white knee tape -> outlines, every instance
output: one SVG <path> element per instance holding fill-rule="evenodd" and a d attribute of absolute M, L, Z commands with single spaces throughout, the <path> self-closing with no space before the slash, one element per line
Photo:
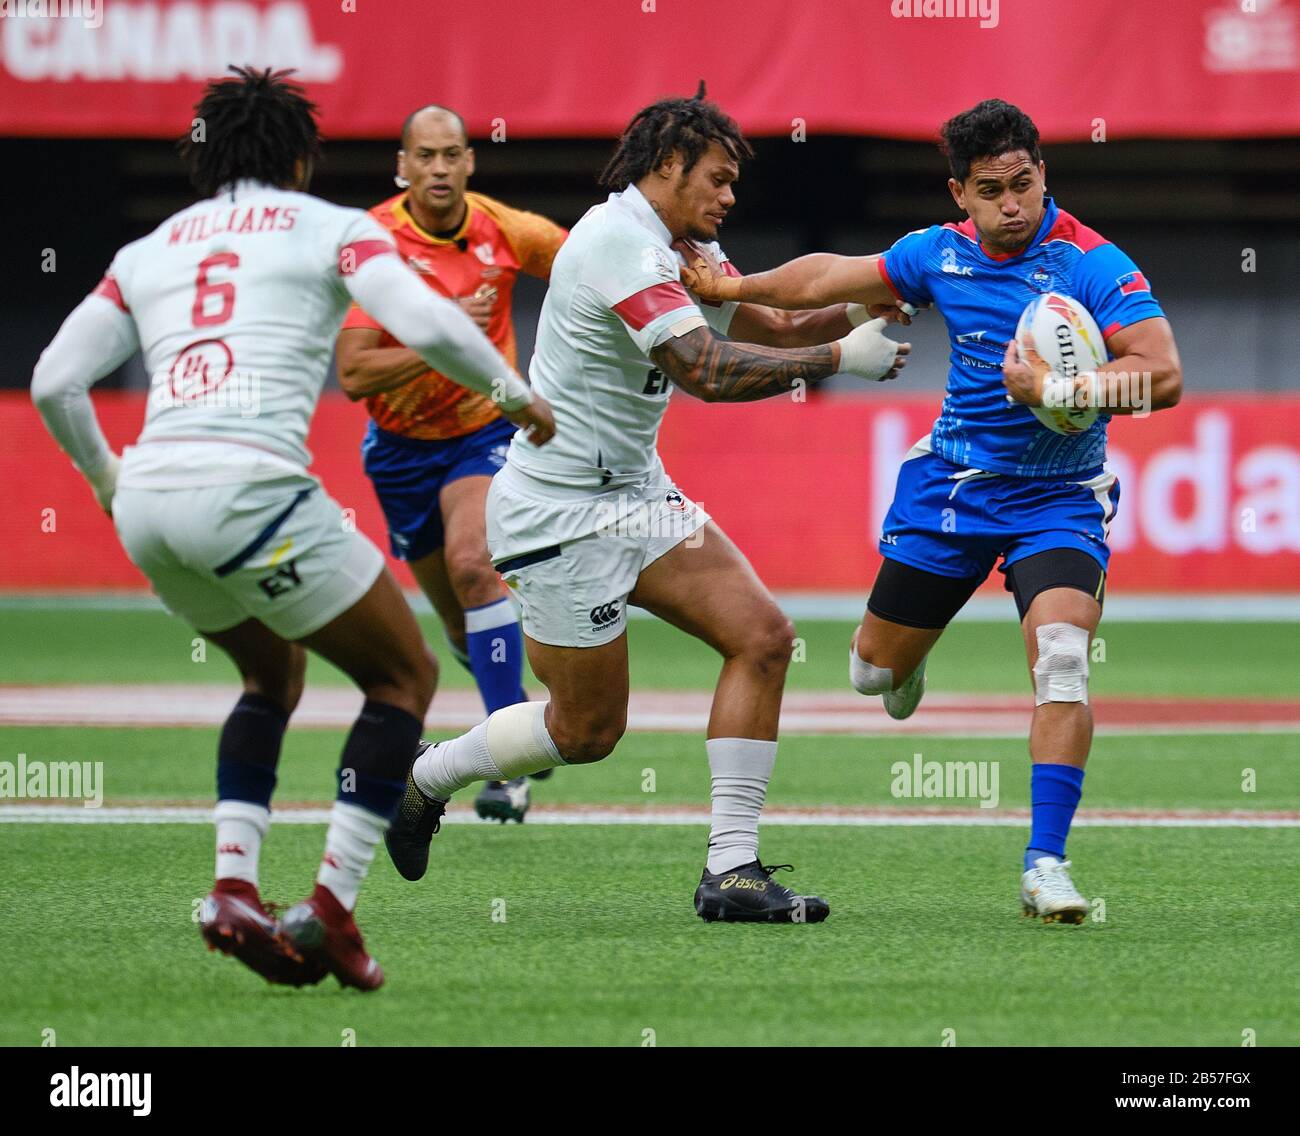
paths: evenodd
<path fill-rule="evenodd" d="M 849 670 L 851 684 L 856 691 L 864 695 L 877 695 L 887 693 L 894 688 L 892 668 L 883 668 L 877 667 L 861 659 L 854 644 L 850 651 Z"/>
<path fill-rule="evenodd" d="M 564 764 L 545 724 L 546 702 L 524 702 L 498 709 L 486 721 L 486 744 L 493 761 L 507 780 Z"/>
<path fill-rule="evenodd" d="M 1036 630 L 1038 658 L 1033 670 L 1036 689 L 1036 705 L 1052 702 L 1065 702 L 1088 703 L 1088 653 L 1090 636 L 1086 629 L 1068 623 L 1060 622 L 1041 625 Z"/>

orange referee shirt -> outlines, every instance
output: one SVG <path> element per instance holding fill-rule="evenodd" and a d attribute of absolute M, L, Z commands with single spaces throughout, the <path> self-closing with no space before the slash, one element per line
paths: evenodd
<path fill-rule="evenodd" d="M 564 228 L 537 214 L 511 208 L 482 194 L 466 192 L 466 217 L 455 235 L 443 240 L 421 228 L 407 209 L 402 193 L 368 211 L 394 235 L 399 252 L 432 289 L 448 298 L 471 296 L 483 285 L 495 286 L 497 293 L 486 335 L 512 365 L 516 366 L 516 342 L 512 318 L 512 296 L 515 279 L 520 272 L 548 280 L 553 258 L 568 235 Z M 434 440 L 463 436 L 481 428 L 501 416 L 498 406 L 488 397 L 469 390 L 432 369 L 400 387 L 366 398 L 367 409 L 378 426 L 387 431 L 415 438 Z M 342 328 L 367 328 L 382 331 L 379 347 L 401 345 L 355 303 L 343 321 Z"/>

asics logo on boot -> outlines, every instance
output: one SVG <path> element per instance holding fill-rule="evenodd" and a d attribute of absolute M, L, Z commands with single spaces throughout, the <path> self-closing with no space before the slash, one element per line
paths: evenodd
<path fill-rule="evenodd" d="M 741 890 L 755 890 L 765 892 L 767 885 L 767 881 L 758 880 L 740 877 L 735 873 L 726 877 L 719 886 L 721 891 L 734 887 Z"/>

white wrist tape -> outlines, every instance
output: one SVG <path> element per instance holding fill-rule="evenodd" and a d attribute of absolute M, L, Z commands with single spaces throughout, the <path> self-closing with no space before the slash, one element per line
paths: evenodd
<path fill-rule="evenodd" d="M 1064 622 L 1044 624 L 1036 629 L 1038 658 L 1033 668 L 1036 692 L 1035 699 L 1036 705 L 1052 702 L 1071 702 L 1087 704 L 1089 668 L 1088 655 L 1090 636 L 1086 629 Z"/>
<path fill-rule="evenodd" d="M 1096 371 L 1078 373 L 1075 377 L 1068 377 L 1052 372 L 1047 375 L 1044 380 L 1041 406 L 1046 407 L 1067 407 L 1071 409 L 1080 409 L 1098 406 L 1100 397 L 1100 378 Z"/>
<path fill-rule="evenodd" d="M 881 318 L 875 318 L 862 325 L 837 341 L 840 348 L 840 370 L 874 381 L 881 381 L 895 365 L 898 345 L 882 334 L 887 322 Z"/>

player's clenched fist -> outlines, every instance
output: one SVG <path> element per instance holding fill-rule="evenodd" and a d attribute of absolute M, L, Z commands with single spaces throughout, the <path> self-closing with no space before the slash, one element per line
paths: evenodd
<path fill-rule="evenodd" d="M 887 322 L 882 318 L 874 318 L 856 327 L 847 335 L 837 341 L 840 351 L 839 371 L 851 373 L 872 381 L 885 381 L 895 377 L 905 364 L 911 348 L 910 343 L 896 343 L 882 334 Z"/>
<path fill-rule="evenodd" d="M 533 444 L 539 446 L 544 445 L 554 437 L 556 430 L 553 414 L 550 406 L 545 399 L 534 393 L 532 400 L 529 404 L 517 410 L 503 411 L 504 417 L 524 431 L 524 437 Z"/>
<path fill-rule="evenodd" d="M 1043 402 L 1043 385 L 1051 369 L 1032 346 L 1032 336 L 1026 333 L 1027 344 L 1023 360 L 1014 337 L 1007 345 L 1002 366 L 1003 382 L 1007 392 L 1007 401 L 1030 406 L 1041 406 Z"/>

